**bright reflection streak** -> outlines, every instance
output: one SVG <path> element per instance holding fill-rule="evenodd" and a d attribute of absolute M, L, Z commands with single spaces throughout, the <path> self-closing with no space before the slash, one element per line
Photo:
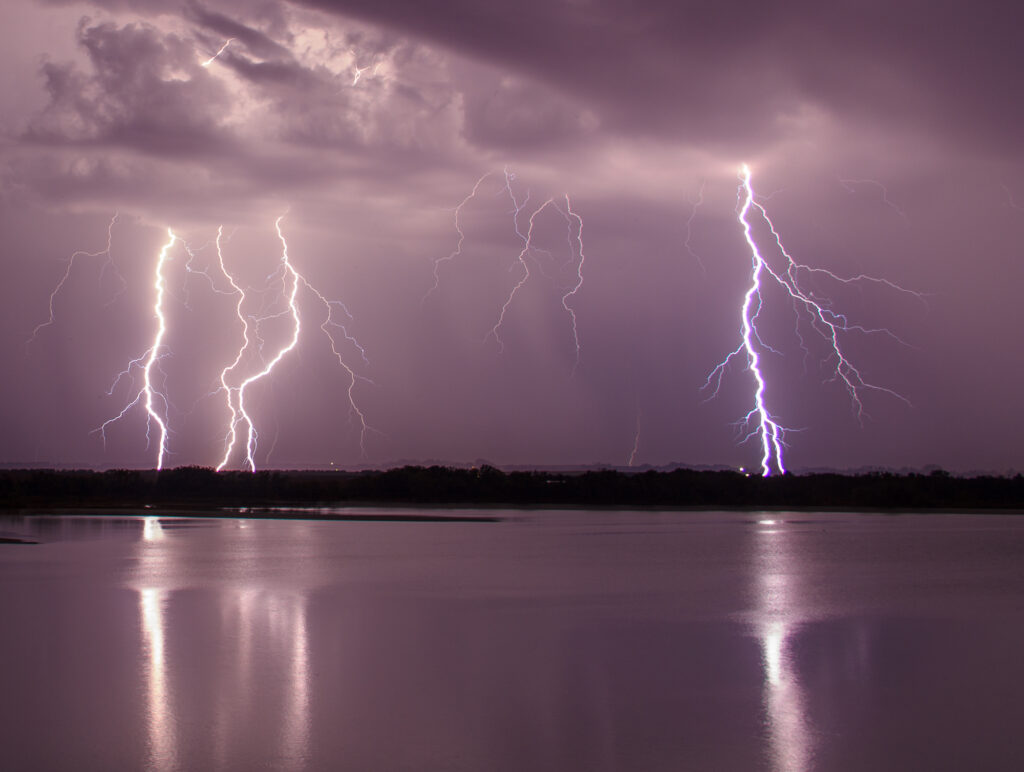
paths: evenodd
<path fill-rule="evenodd" d="M 170 693 L 165 642 L 165 610 L 168 593 L 163 588 L 145 587 L 139 590 L 140 617 L 144 659 L 143 672 L 146 688 L 147 727 L 149 744 L 147 768 L 157 770 L 176 768 L 176 747 L 175 724 L 170 703 Z M 145 518 L 143 529 L 144 548 L 142 563 L 153 560 L 151 550 L 165 538 L 158 518 Z"/>
<path fill-rule="evenodd" d="M 163 539 L 164 535 L 162 527 L 158 519 L 151 517 L 144 518 L 143 533 L 143 539 L 148 542 Z"/>
<path fill-rule="evenodd" d="M 210 763 L 195 767 L 212 769 L 247 768 L 237 757 L 241 747 L 254 765 L 265 759 L 279 760 L 283 769 L 304 769 L 309 758 L 313 685 L 307 594 L 293 585 L 268 585 L 247 567 L 224 576 L 226 581 L 206 596 L 220 621 L 211 628 L 201 623 L 188 626 L 187 635 L 210 643 L 209 661 L 219 663 L 213 672 L 197 670 L 197 664 L 172 656 L 179 649 L 171 644 L 186 633 L 177 627 L 172 638 L 167 616 L 177 591 L 195 587 L 196 576 L 211 553 L 196 554 L 182 549 L 186 543 L 164 530 L 158 517 L 143 517 L 135 580 L 141 637 L 140 674 L 144 699 L 145 770 L 183 769 L 183 750 L 194 747 L 196 731 L 209 739 Z M 255 738 L 251 726 L 268 712 L 279 717 L 275 729 Z M 188 721 L 179 723 L 177 709 L 184 718 L 185 698 L 199 692 L 206 696 L 202 702 L 189 701 Z M 237 523 L 240 533 L 259 536 L 243 522 Z M 248 556 L 248 546 L 243 541 L 235 557 Z"/>
<path fill-rule="evenodd" d="M 291 635 L 291 649 L 290 653 L 291 665 L 288 688 L 288 703 L 285 714 L 284 757 L 292 761 L 305 761 L 308 757 L 308 747 L 310 723 L 310 685 L 309 652 L 305 599 L 302 595 L 290 599 L 287 617 Z"/>
<path fill-rule="evenodd" d="M 757 633 L 761 647 L 764 676 L 763 699 L 770 744 L 771 768 L 780 772 L 799 772 L 810 769 L 813 749 L 805 698 L 789 645 L 795 625 L 799 600 L 796 596 L 798 589 L 793 579 L 798 575 L 797 559 L 789 548 L 789 537 L 783 520 L 761 520 L 757 532 Z"/>
<path fill-rule="evenodd" d="M 259 601 L 259 591 L 253 588 L 243 587 L 236 589 L 232 588 L 223 594 L 220 604 L 221 627 L 219 633 L 221 640 L 235 642 L 229 667 L 223 670 L 223 685 L 218 691 L 216 699 L 217 709 L 213 727 L 214 745 L 214 755 L 217 769 L 227 769 L 231 765 L 230 749 L 240 726 L 245 723 L 237 712 L 237 706 L 252 704 L 254 632 L 253 615 Z"/>

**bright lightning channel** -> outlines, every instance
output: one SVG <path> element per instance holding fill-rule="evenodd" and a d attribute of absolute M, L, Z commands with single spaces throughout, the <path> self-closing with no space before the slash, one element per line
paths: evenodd
<path fill-rule="evenodd" d="M 221 471 L 228 464 L 237 440 L 238 427 L 241 416 L 238 407 L 239 390 L 231 387 L 228 382 L 228 376 L 237 368 L 250 344 L 250 325 L 248 316 L 242 311 L 247 297 L 245 292 L 227 269 L 224 260 L 222 245 L 223 225 L 218 230 L 215 243 L 220 269 L 227 278 L 233 290 L 238 296 L 236 307 L 236 314 L 242 326 L 242 343 L 233 362 L 224 367 L 220 375 L 221 388 L 224 392 L 230 416 L 228 433 L 225 439 L 225 453 L 215 471 Z"/>
<path fill-rule="evenodd" d="M 254 456 L 257 445 L 258 434 L 252 419 L 245 407 L 245 391 L 251 384 L 269 375 L 281 360 L 296 347 L 301 333 L 301 322 L 296 301 L 300 281 L 299 276 L 290 262 L 287 243 L 280 226 L 284 214 L 275 220 L 275 228 L 282 245 L 282 253 L 280 269 L 283 273 L 283 280 L 288 299 L 287 304 L 292 319 L 293 329 L 291 340 L 279 350 L 275 356 L 258 372 L 243 380 L 238 389 L 237 399 L 238 411 L 247 428 L 246 457 L 250 470 L 256 471 Z M 291 282 L 291 291 L 287 290 L 289 278 Z"/>
<path fill-rule="evenodd" d="M 201 63 L 201 66 L 208 69 L 213 63 L 217 59 L 223 54 L 228 47 L 234 40 L 234 38 L 228 38 L 218 51 L 205 61 Z"/>
<path fill-rule="evenodd" d="M 783 456 L 786 430 L 776 419 L 766 406 L 767 385 L 761 367 L 761 352 L 776 352 L 763 341 L 756 323 L 763 304 L 762 282 L 773 281 L 789 295 L 798 314 L 802 311 L 810 320 L 810 328 L 824 339 L 829 348 L 834 372 L 833 379 L 843 383 L 859 421 L 865 416 L 862 394 L 866 391 L 880 391 L 911 405 L 905 397 L 890 389 L 867 382 L 845 354 L 840 339 L 840 333 L 854 331 L 866 334 L 881 333 L 903 342 L 888 330 L 867 328 L 861 325 L 851 324 L 845 316 L 830 309 L 826 303 L 816 299 L 800 285 L 799 273 L 821 274 L 841 283 L 869 282 L 882 284 L 899 292 L 922 298 L 921 294 L 903 288 L 892 282 L 862 274 L 845 279 L 826 269 L 809 267 L 796 262 L 784 248 L 780 236 L 762 204 L 758 202 L 752 185 L 750 168 L 744 163 L 740 174 L 738 220 L 751 253 L 752 265 L 751 282 L 741 307 L 741 344 L 710 372 L 702 389 L 712 389 L 711 398 L 717 395 L 726 368 L 736 358 L 744 356 L 755 383 L 754 406 L 738 423 L 748 431 L 742 442 L 758 437 L 761 445 L 762 476 L 769 476 L 774 471 L 786 473 Z M 752 233 L 751 210 L 756 210 L 771 232 L 775 247 L 786 262 L 785 271 L 776 271 L 764 258 Z"/>
<path fill-rule="evenodd" d="M 341 302 L 329 300 L 295 269 L 290 259 L 287 241 L 281 226 L 284 214 L 275 220 L 275 229 L 282 246 L 282 252 L 278 272 L 282 275 L 283 289 L 286 299 L 286 311 L 281 315 L 290 315 L 292 322 L 292 338 L 257 372 L 247 377 L 235 388 L 230 385 L 231 376 L 237 369 L 255 339 L 263 343 L 242 309 L 247 299 L 245 292 L 229 272 L 224 262 L 221 244 L 222 229 L 218 230 L 217 247 L 220 268 L 228 278 L 238 298 L 236 312 L 242 327 L 242 342 L 234 360 L 222 370 L 220 379 L 230 415 L 228 430 L 225 439 L 225 451 L 217 470 L 223 470 L 229 462 L 238 439 L 240 428 L 244 423 L 246 463 L 250 471 L 256 471 L 255 457 L 259 435 L 253 418 L 246 406 L 246 390 L 254 383 L 270 375 L 281 360 L 296 348 L 302 333 L 301 318 L 298 305 L 298 295 L 300 286 L 306 289 L 323 305 L 325 312 L 320 328 L 329 340 L 333 354 L 350 379 L 346 392 L 351 413 L 356 416 L 360 427 L 360 450 L 365 457 L 367 433 L 371 430 L 364 412 L 359 408 L 354 395 L 355 386 L 360 377 L 345 360 L 330 328 L 340 329 L 347 342 L 358 350 L 364 362 L 367 362 L 365 351 L 336 317 L 337 309 L 341 310 L 350 321 L 352 316 Z"/>
<path fill-rule="evenodd" d="M 120 379 L 129 375 L 134 367 L 141 368 L 143 385 L 134 398 L 115 416 L 106 421 L 94 431 L 100 433 L 105 445 L 107 427 L 122 418 L 135 405 L 142 403 L 147 415 L 147 446 L 151 439 L 150 431 L 154 422 L 158 426 L 159 436 L 156 469 L 161 471 L 168 448 L 167 440 L 168 434 L 167 418 L 168 404 L 166 396 L 155 388 L 153 382 L 153 370 L 165 354 L 162 350 L 167 327 L 164 305 L 166 286 L 164 267 L 169 258 L 170 250 L 179 239 L 171 229 L 167 228 L 168 240 L 159 253 L 155 268 L 154 285 L 155 294 L 153 310 L 158 325 L 151 345 L 141 356 L 131 360 L 126 368 L 117 377 L 108 394 L 112 393 Z M 157 400 L 163 404 L 162 416 L 156 406 Z"/>

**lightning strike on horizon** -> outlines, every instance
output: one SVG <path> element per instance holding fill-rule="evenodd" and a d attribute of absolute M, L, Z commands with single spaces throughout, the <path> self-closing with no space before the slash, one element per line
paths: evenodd
<path fill-rule="evenodd" d="M 234 40 L 234 38 L 228 38 L 218 51 L 200 65 L 204 68 L 209 68 L 215 60 L 219 58 Z"/>
<path fill-rule="evenodd" d="M 277 365 L 298 343 L 301 331 L 301 322 L 296 301 L 300 280 L 299 275 L 290 263 L 287 242 L 279 225 L 285 215 L 280 215 L 275 222 L 275 228 L 282 245 L 282 253 L 279 269 L 283 275 L 284 290 L 288 293 L 287 307 L 292 317 L 293 331 L 291 339 L 286 345 L 279 349 L 276 355 L 264 365 L 263 369 L 243 380 L 237 390 L 238 413 L 246 425 L 247 432 L 246 449 L 246 459 L 251 471 L 256 470 L 254 455 L 256 450 L 258 435 L 254 423 L 245 406 L 245 392 L 248 386 L 270 374 Z M 291 281 L 291 291 L 287 290 L 289 277 Z"/>
<path fill-rule="evenodd" d="M 250 471 L 256 471 L 255 455 L 259 436 L 252 416 L 246 406 L 246 389 L 255 382 L 269 376 L 281 360 L 298 345 L 302 331 L 301 318 L 298 305 L 298 295 L 300 287 L 304 288 L 322 303 L 326 312 L 320 327 L 330 343 L 331 350 L 339 364 L 349 376 L 349 385 L 346 391 L 351 413 L 357 417 L 360 428 L 360 451 L 365 458 L 367 433 L 373 430 L 355 399 L 354 391 L 356 384 L 361 378 L 346 361 L 330 328 L 339 329 L 347 342 L 358 351 L 364 362 L 368 364 L 365 350 L 336 317 L 339 307 L 350 321 L 352 316 L 342 302 L 329 300 L 295 269 L 290 259 L 287 241 L 281 227 L 284 214 L 275 220 L 275 229 L 282 246 L 280 264 L 274 275 L 280 273 L 287 306 L 282 312 L 256 317 L 254 326 L 242 310 L 247 298 L 246 293 L 227 270 L 220 245 L 222 230 L 218 231 L 217 246 L 221 269 L 228 278 L 235 293 L 239 296 L 236 313 L 242 325 L 242 342 L 235 359 L 221 371 L 221 389 L 225 391 L 228 410 L 230 414 L 229 425 L 225 439 L 225 451 L 217 470 L 222 470 L 227 466 L 234 451 L 241 425 L 245 425 L 246 463 Z M 258 332 L 258 324 L 267 319 L 290 315 L 292 320 L 292 338 L 257 372 L 243 379 L 239 385 L 234 387 L 230 385 L 230 377 L 238 368 L 254 339 L 258 341 L 262 353 L 263 341 Z"/>
<path fill-rule="evenodd" d="M 752 186 L 750 169 L 745 163 L 741 170 L 738 194 L 742 201 L 738 211 L 738 220 L 751 253 L 752 265 L 751 282 L 741 307 L 741 344 L 712 370 L 701 390 L 713 388 L 710 399 L 717 395 L 724 372 L 733 359 L 745 355 L 748 369 L 755 379 L 754 406 L 738 423 L 748 431 L 740 442 L 745 442 L 756 436 L 760 438 L 762 452 L 761 463 L 763 476 L 770 476 L 773 466 L 781 475 L 786 472 L 783 456 L 786 430 L 767 409 L 765 393 L 767 386 L 761 367 L 761 351 L 778 353 L 764 342 L 757 327 L 757 321 L 763 304 L 762 281 L 772 280 L 789 295 L 797 315 L 798 326 L 801 311 L 810 319 L 810 328 L 826 342 L 833 365 L 833 380 L 840 381 L 847 392 L 859 421 L 863 422 L 865 411 L 861 396 L 863 391 L 879 391 L 899 399 L 909 406 L 910 402 L 896 391 L 867 382 L 846 356 L 839 338 L 842 332 L 883 333 L 902 343 L 900 339 L 886 329 L 874 329 L 850 323 L 846 316 L 833 310 L 802 287 L 799 278 L 800 272 L 823 275 L 841 283 L 874 282 L 921 299 L 921 294 L 906 289 L 892 282 L 862 274 L 846 279 L 826 269 L 813 268 L 796 262 L 782 245 L 781 238 L 763 205 L 758 202 Z M 776 271 L 763 256 L 754 237 L 749 214 L 755 208 L 771 233 L 775 247 L 785 262 L 785 271 Z"/>
<path fill-rule="evenodd" d="M 324 306 L 326 310 L 326 314 L 320 328 L 329 341 L 332 352 L 341 367 L 349 376 L 349 385 L 346 391 L 351 413 L 356 415 L 360 426 L 360 446 L 361 456 L 365 458 L 366 454 L 365 442 L 367 433 L 371 428 L 368 424 L 364 413 L 358 406 L 355 400 L 354 391 L 357 381 L 360 377 L 344 359 L 343 355 L 338 351 L 337 342 L 328 327 L 334 327 L 340 329 L 345 339 L 358 350 L 365 364 L 369 364 L 365 351 L 355 338 L 349 334 L 345 326 L 341 323 L 334 320 L 333 316 L 335 307 L 340 307 L 351 321 L 352 317 L 342 301 L 330 301 L 325 297 L 304 278 L 300 276 L 302 283 Z"/>
<path fill-rule="evenodd" d="M 54 303 L 70 276 L 77 258 L 81 257 L 94 258 L 103 255 L 107 258 L 101 270 L 100 279 L 101 283 L 107 267 L 112 267 L 122 286 L 122 293 L 125 285 L 124 279 L 118 271 L 111 258 L 112 240 L 112 231 L 119 218 L 119 213 L 115 212 L 107 228 L 107 243 L 105 249 L 95 252 L 87 252 L 83 250 L 77 250 L 67 259 L 67 266 L 63 274 L 49 296 L 48 303 L 49 316 L 47 320 L 37 325 L 27 340 L 26 345 L 31 344 L 42 330 L 54 324 L 56 320 Z"/>
<path fill-rule="evenodd" d="M 167 231 L 169 239 L 160 251 L 155 265 L 153 286 L 155 291 L 153 310 L 157 323 L 157 329 L 150 347 L 140 356 L 130 361 L 126 369 L 117 376 L 108 394 L 112 394 L 122 377 L 128 376 L 134 367 L 141 367 L 143 384 L 134 398 L 115 416 L 104 422 L 94 432 L 99 432 L 105 445 L 107 427 L 124 417 L 130 409 L 141 402 L 147 414 L 146 432 L 147 448 L 151 440 L 150 430 L 154 421 L 159 428 L 159 438 L 156 469 L 161 471 L 167 448 L 168 429 L 167 424 L 168 401 L 166 396 L 154 388 L 152 371 L 165 354 L 161 351 L 167 328 L 167 322 L 164 310 L 164 299 L 166 292 L 166 281 L 163 268 L 169 259 L 169 251 L 179 239 L 169 227 Z M 156 397 L 163 403 L 163 417 L 158 413 L 155 405 Z"/>
<path fill-rule="evenodd" d="M 237 439 L 238 424 L 241 419 L 237 408 L 238 390 L 231 387 L 228 382 L 228 375 L 237 368 L 250 344 L 250 325 L 248 316 L 243 313 L 246 296 L 245 292 L 227 269 L 224 260 L 222 245 L 223 226 L 219 226 L 215 243 L 220 269 L 230 282 L 233 292 L 237 294 L 236 314 L 242 326 L 242 343 L 233 362 L 223 368 L 220 375 L 220 381 L 230 415 L 229 427 L 225 442 L 225 453 L 215 471 L 222 471 L 229 461 Z"/>
<path fill-rule="evenodd" d="M 631 467 L 635 466 L 636 458 L 638 454 L 640 441 L 642 412 L 638 408 L 635 426 L 633 446 L 626 466 Z"/>

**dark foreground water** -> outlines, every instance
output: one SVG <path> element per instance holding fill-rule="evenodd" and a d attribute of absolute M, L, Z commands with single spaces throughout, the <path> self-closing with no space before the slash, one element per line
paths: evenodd
<path fill-rule="evenodd" d="M 0 519 L 0 537 L 36 538 L 41 544 L 0 544 L 0 766 L 5 770 L 515 770 L 1020 770 L 1024 759 L 1024 516 L 543 512 L 509 513 L 498 523 L 389 523 L 87 517 Z"/>

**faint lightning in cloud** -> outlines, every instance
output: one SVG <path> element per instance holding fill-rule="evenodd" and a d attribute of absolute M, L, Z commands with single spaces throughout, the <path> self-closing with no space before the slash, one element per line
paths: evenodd
<path fill-rule="evenodd" d="M 234 38 L 228 38 L 218 51 L 205 61 L 201 63 L 201 66 L 205 68 L 209 68 L 215 60 L 220 57 L 234 40 Z"/>
<path fill-rule="evenodd" d="M 846 316 L 833 310 L 826 301 L 815 299 L 812 293 L 801 286 L 800 274 L 819 274 L 841 283 L 872 282 L 920 298 L 920 294 L 905 289 L 889 281 L 862 274 L 846 279 L 826 269 L 812 268 L 795 262 L 783 246 L 780 237 L 762 204 L 757 201 L 752 185 L 750 168 L 744 164 L 740 175 L 738 219 L 751 253 L 752 265 L 751 282 L 741 307 L 741 344 L 711 371 L 702 389 L 711 389 L 711 399 L 718 393 L 725 370 L 734 359 L 744 357 L 755 382 L 754 407 L 738 422 L 746 431 L 743 442 L 756 437 L 760 439 L 762 474 L 767 477 L 774 470 L 785 474 L 783 451 L 786 430 L 766 407 L 767 386 L 761 365 L 761 355 L 766 352 L 778 353 L 764 342 L 757 325 L 764 301 L 763 283 L 773 282 L 790 296 L 799 321 L 802 313 L 809 321 L 809 327 L 826 342 L 834 380 L 839 381 L 847 391 L 858 420 L 863 420 L 865 413 L 862 396 L 865 391 L 880 391 L 909 404 L 907 399 L 893 390 L 868 382 L 846 356 L 840 334 L 853 331 L 865 334 L 882 333 L 900 342 L 889 330 L 868 328 L 850 323 Z M 753 236 L 752 209 L 756 212 L 771 233 L 774 248 L 783 261 L 783 270 L 774 269 L 762 252 Z"/>
<path fill-rule="evenodd" d="M 706 274 L 706 268 L 700 256 L 693 250 L 691 245 L 692 231 L 692 225 L 698 213 L 699 208 L 704 204 L 704 192 L 706 184 L 706 179 L 702 179 L 698 193 L 698 197 L 696 201 L 692 206 L 691 212 L 685 223 L 685 232 L 684 247 L 689 255 L 695 259 L 702 272 Z"/>
<path fill-rule="evenodd" d="M 55 323 L 56 318 L 55 313 L 55 301 L 69 279 L 77 258 L 96 258 L 104 255 L 106 259 L 101 270 L 101 282 L 106 270 L 112 269 L 122 285 L 122 292 L 126 283 L 113 262 L 111 255 L 113 226 L 118 222 L 119 214 L 115 213 L 108 225 L 106 247 L 102 250 L 94 252 L 76 251 L 68 258 L 66 269 L 50 294 L 48 301 L 49 315 L 47 319 L 36 326 L 26 342 L 26 346 L 33 342 L 41 331 Z"/>
<path fill-rule="evenodd" d="M 553 198 L 549 198 L 531 211 L 527 209 L 531 196 L 529 190 L 522 194 L 517 194 L 514 184 L 517 176 L 506 167 L 503 172 L 504 184 L 499 192 L 507 195 L 512 206 L 511 215 L 512 229 L 521 246 L 509 270 L 519 267 L 520 275 L 508 292 L 499 310 L 496 321 L 484 336 L 484 342 L 494 339 L 499 351 L 505 350 L 501 332 L 507 314 L 517 295 L 532 277 L 531 260 L 537 262 L 538 256 L 553 257 L 551 252 L 534 245 L 534 230 L 539 216 L 548 208 L 558 213 L 567 225 L 567 243 L 570 256 L 569 261 L 574 267 L 572 283 L 565 287 L 560 298 L 562 307 L 568 316 L 575 353 L 574 372 L 580 361 L 581 346 L 576 312 L 572 304 L 584 283 L 583 271 L 586 258 L 583 243 L 583 217 L 573 209 L 569 196 L 565 195 L 565 210 Z M 461 219 L 464 207 L 479 194 L 482 185 L 495 172 L 487 172 L 478 179 L 470 192 L 454 209 L 454 225 L 458 238 L 455 249 L 445 256 L 433 260 L 434 283 L 421 300 L 425 301 L 439 287 L 441 265 L 462 256 L 466 238 Z M 520 218 L 528 210 L 529 214 L 525 231 Z"/>
<path fill-rule="evenodd" d="M 167 331 L 167 321 L 164 308 L 166 285 L 164 270 L 171 249 L 179 239 L 171 229 L 167 228 L 168 240 L 159 253 L 155 266 L 153 287 L 155 291 L 153 312 L 158 324 L 150 347 L 141 356 L 131 360 L 126 368 L 117 377 L 108 393 L 112 393 L 120 379 L 130 375 L 133 369 L 141 368 L 142 386 L 135 396 L 117 415 L 106 421 L 94 431 L 101 434 L 105 445 L 107 427 L 122 418 L 131 408 L 140 403 L 144 406 L 147 416 L 147 446 L 151 439 L 150 431 L 154 422 L 157 426 L 159 435 L 156 470 L 162 469 L 167 448 L 168 424 L 168 401 L 165 395 L 154 387 L 153 370 L 165 354 L 162 350 L 164 337 Z M 157 401 L 162 404 L 162 412 L 157 410 Z"/>
<path fill-rule="evenodd" d="M 506 314 L 516 295 L 522 287 L 526 284 L 530 277 L 530 269 L 526 257 L 530 251 L 533 231 L 537 215 L 548 206 L 553 204 L 553 199 L 548 199 L 529 216 L 527 233 L 523 238 L 523 247 L 516 258 L 523 270 L 523 274 L 512 288 L 501 308 L 497 320 L 492 328 L 485 337 L 485 341 L 493 337 L 497 344 L 500 352 L 504 349 L 504 343 L 500 335 L 500 328 L 504 323 Z M 519 233 L 517 222 L 516 232 Z M 519 209 L 515 212 L 518 216 Z"/>
<path fill-rule="evenodd" d="M 1006 184 L 1002 184 L 1002 188 L 1006 196 L 1005 206 L 1018 211 L 1024 211 L 1024 207 L 1023 207 L 1017 203 L 1011 190 Z"/>
<path fill-rule="evenodd" d="M 357 85 L 362 75 L 362 73 L 371 68 L 369 65 L 368 66 L 360 68 L 356 66 L 353 67 L 354 71 L 352 86 Z"/>
<path fill-rule="evenodd" d="M 433 272 L 434 282 L 430 288 L 421 300 L 421 305 L 434 292 L 438 289 L 440 281 L 440 268 L 443 263 L 451 262 L 461 255 L 465 239 L 465 234 L 461 227 L 460 218 L 463 209 L 477 194 L 482 183 L 494 173 L 488 171 L 478 179 L 471 191 L 454 209 L 454 225 L 458 238 L 455 249 L 446 256 L 435 258 L 433 262 Z"/>
<path fill-rule="evenodd" d="M 909 223 L 909 218 L 902 209 L 889 199 L 887 187 L 877 180 L 869 179 L 844 179 L 840 178 L 838 182 L 850 193 L 855 193 L 858 186 L 868 185 L 877 188 L 881 194 L 881 200 L 883 204 L 898 214 L 904 221 Z"/>

